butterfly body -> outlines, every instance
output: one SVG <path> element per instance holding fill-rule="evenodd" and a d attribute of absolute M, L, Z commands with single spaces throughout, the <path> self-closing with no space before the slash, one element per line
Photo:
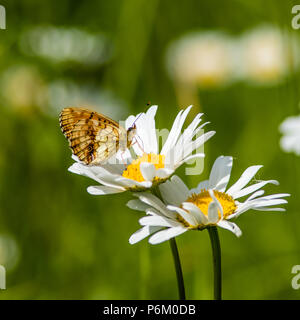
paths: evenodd
<path fill-rule="evenodd" d="M 103 163 L 116 153 L 119 149 L 123 151 L 130 147 L 136 132 L 136 128 L 135 124 L 127 130 L 121 126 L 115 121 L 99 113 L 82 108 L 68 107 L 70 108 L 64 108 L 60 114 L 59 120 L 62 131 L 68 140 L 73 153 L 75 155 L 83 162 L 88 165 L 94 165 Z"/>

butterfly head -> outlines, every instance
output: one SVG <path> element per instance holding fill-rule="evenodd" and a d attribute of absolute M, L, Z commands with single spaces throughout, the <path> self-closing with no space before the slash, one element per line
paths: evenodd
<path fill-rule="evenodd" d="M 127 133 L 127 141 L 128 147 L 130 147 L 134 138 L 136 134 L 136 125 L 135 123 L 130 127 L 128 128 Z"/>

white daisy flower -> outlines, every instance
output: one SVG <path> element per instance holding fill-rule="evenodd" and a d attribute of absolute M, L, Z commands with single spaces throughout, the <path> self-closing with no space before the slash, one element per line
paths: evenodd
<path fill-rule="evenodd" d="M 145 211 L 148 215 L 138 220 L 142 227 L 130 237 L 129 242 L 133 244 L 151 235 L 148 243 L 157 244 L 179 235 L 189 230 L 202 230 L 210 226 L 218 226 L 231 231 L 237 236 L 241 236 L 241 231 L 237 225 L 229 220 L 236 217 L 250 209 L 264 211 L 286 211 L 282 208 L 274 207 L 288 202 L 283 198 L 289 196 L 289 194 L 275 194 L 266 196 L 262 196 L 265 192 L 260 189 L 268 183 L 279 184 L 274 180 L 260 181 L 249 186 L 246 186 L 262 166 L 252 166 L 245 170 L 241 177 L 231 187 L 227 189 L 227 185 L 229 181 L 232 167 L 232 157 L 228 157 L 220 156 L 215 162 L 211 171 L 209 179 L 201 182 L 196 188 L 189 190 L 179 177 L 173 176 L 171 180 L 159 186 L 162 200 L 152 194 L 144 193 L 135 194 L 140 198 L 128 202 L 129 207 L 136 210 Z M 245 201 L 241 202 L 237 200 L 247 195 L 251 195 Z"/>
<path fill-rule="evenodd" d="M 177 82 L 183 84 L 195 84 L 201 87 L 210 88 L 225 84 L 230 81 L 233 71 L 233 61 L 232 54 L 234 50 L 234 46 L 230 37 L 220 32 L 212 31 L 207 32 L 196 32 L 188 34 L 171 44 L 167 53 L 167 66 L 170 76 Z"/>
<path fill-rule="evenodd" d="M 296 116 L 292 116 L 287 118 L 281 123 L 280 127 L 280 131 L 283 135 L 281 139 L 280 140 L 280 145 L 283 151 L 288 152 L 293 152 L 297 155 L 299 156 L 300 154 L 300 115 Z"/>
<path fill-rule="evenodd" d="M 95 195 L 118 193 L 128 190 L 133 191 L 143 191 L 163 182 L 171 176 L 178 167 L 188 160 L 199 157 L 204 157 L 204 153 L 199 153 L 191 154 L 216 133 L 212 131 L 203 134 L 203 128 L 207 123 L 200 125 L 202 114 L 198 114 L 187 128 L 182 132 L 183 125 L 190 110 L 191 106 L 186 109 L 179 112 L 161 150 L 159 151 L 157 132 L 155 125 L 155 115 L 157 110 L 157 106 L 151 106 L 146 113 L 128 117 L 124 124 L 127 130 L 134 122 L 136 125 L 136 136 L 137 142 L 132 145 L 134 156 L 127 150 L 123 155 L 120 150 L 115 158 L 126 160 L 129 165 L 112 163 L 91 166 L 78 162 L 74 163 L 68 170 L 74 173 L 84 175 L 97 181 L 100 185 L 88 187 L 88 193 Z"/>
<path fill-rule="evenodd" d="M 240 76 L 258 84 L 274 84 L 281 80 L 288 72 L 289 67 L 298 64 L 297 58 L 298 54 L 298 45 L 295 39 L 289 34 L 283 34 L 281 30 L 271 25 L 264 25 L 246 32 L 241 38 L 240 45 L 240 59 L 236 59 L 237 64 L 236 69 L 240 71 Z"/>

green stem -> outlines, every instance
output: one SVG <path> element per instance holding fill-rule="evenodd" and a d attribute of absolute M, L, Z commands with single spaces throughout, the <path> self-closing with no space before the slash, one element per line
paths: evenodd
<path fill-rule="evenodd" d="M 213 226 L 208 228 L 211 244 L 213 256 L 214 277 L 214 299 L 217 300 L 221 300 L 222 283 L 221 264 L 221 253 L 220 242 L 218 234 L 217 227 Z"/>
<path fill-rule="evenodd" d="M 174 261 L 174 264 L 176 272 L 178 289 L 179 295 L 179 299 L 181 300 L 185 300 L 186 298 L 185 294 L 185 290 L 183 276 L 180 260 L 177 246 L 175 238 L 171 238 L 169 241 L 173 257 Z"/>
<path fill-rule="evenodd" d="M 185 291 L 183 276 L 181 264 L 177 246 L 175 238 L 171 238 L 169 241 L 173 257 L 176 274 L 177 280 L 178 289 L 179 297 L 180 300 L 186 300 Z M 162 201 L 162 197 L 158 186 L 157 186 L 152 189 L 152 193 L 156 196 Z"/>

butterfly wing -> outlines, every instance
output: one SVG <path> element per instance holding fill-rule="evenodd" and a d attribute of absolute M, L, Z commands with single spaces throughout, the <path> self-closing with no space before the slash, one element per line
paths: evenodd
<path fill-rule="evenodd" d="M 64 134 L 68 140 L 73 153 L 75 155 L 86 164 L 97 164 L 106 160 L 118 151 L 119 148 L 120 134 L 122 135 L 125 130 L 115 121 L 99 113 L 81 108 L 70 108 L 72 107 L 63 109 L 60 115 L 60 126 Z"/>

